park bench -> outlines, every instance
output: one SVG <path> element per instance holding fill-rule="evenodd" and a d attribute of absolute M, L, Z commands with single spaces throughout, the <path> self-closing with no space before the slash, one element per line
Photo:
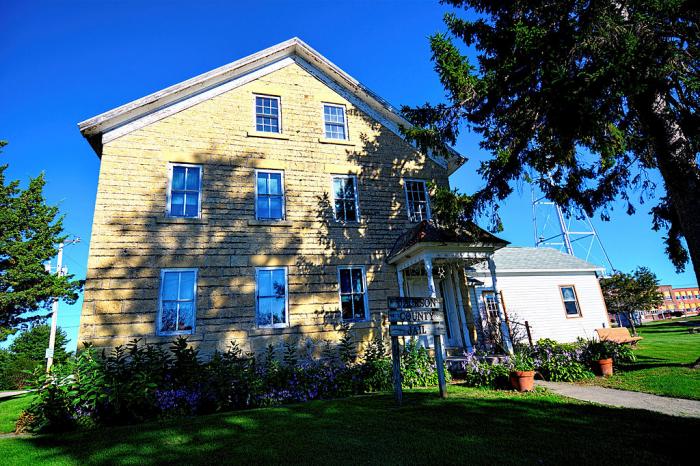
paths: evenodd
<path fill-rule="evenodd" d="M 601 341 L 602 340 L 611 341 L 622 344 L 627 343 L 634 345 L 643 338 L 641 337 L 632 337 L 626 327 L 619 327 L 615 328 L 603 328 L 595 329 Z"/>

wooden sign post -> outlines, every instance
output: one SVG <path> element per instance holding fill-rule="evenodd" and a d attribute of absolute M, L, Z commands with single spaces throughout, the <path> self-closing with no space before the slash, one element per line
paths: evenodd
<path fill-rule="evenodd" d="M 429 297 L 389 297 L 388 301 L 389 315 L 389 333 L 391 338 L 392 350 L 393 373 L 395 397 L 398 404 L 402 404 L 402 383 L 400 371 L 400 349 L 398 337 L 433 336 L 440 395 L 443 399 L 447 396 L 441 336 L 447 333 L 444 321 L 444 316 L 441 310 L 441 299 Z"/>

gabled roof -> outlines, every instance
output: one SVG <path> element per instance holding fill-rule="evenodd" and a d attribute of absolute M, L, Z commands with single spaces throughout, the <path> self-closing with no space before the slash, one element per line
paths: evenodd
<path fill-rule="evenodd" d="M 286 41 L 126 104 L 81 122 L 77 125 L 81 132 L 88 140 L 98 155 L 101 155 L 102 144 L 195 104 L 253 80 L 264 74 L 263 69 L 273 71 L 289 64 L 292 60 L 337 91 L 345 91 L 357 99 L 358 107 L 377 120 L 390 130 L 401 136 L 399 128 L 411 124 L 401 116 L 396 108 L 331 62 L 300 39 L 296 37 Z M 448 168 L 450 173 L 457 169 L 465 160 L 454 151 L 454 156 L 447 167 L 446 160 L 430 157 L 437 163 Z"/>
<path fill-rule="evenodd" d="M 449 229 L 439 226 L 432 221 L 423 220 L 413 227 L 405 231 L 396 241 L 387 257 L 388 261 L 415 245 L 419 243 L 434 243 L 441 244 L 460 243 L 478 246 L 487 246 L 497 248 L 502 248 L 510 243 L 509 242 L 499 238 L 473 224 L 455 229 Z"/>
<path fill-rule="evenodd" d="M 505 247 L 495 252 L 493 257 L 497 272 L 512 271 L 558 271 L 562 272 L 571 271 L 603 271 L 604 267 L 598 266 L 579 258 L 559 251 L 551 248 L 537 247 Z M 485 264 L 480 264 L 475 268 L 487 270 L 487 268 Z"/>

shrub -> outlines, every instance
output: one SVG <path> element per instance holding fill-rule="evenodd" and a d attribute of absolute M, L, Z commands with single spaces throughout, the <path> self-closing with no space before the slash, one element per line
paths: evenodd
<path fill-rule="evenodd" d="M 420 387 L 425 387 L 438 385 L 438 376 L 435 361 L 430 355 L 427 349 L 416 342 L 409 340 L 405 345 L 401 358 L 402 386 L 409 388 Z M 444 371 L 447 383 L 451 380 L 451 376 L 445 367 Z"/>
<path fill-rule="evenodd" d="M 568 344 L 558 343 L 549 339 L 540 339 L 531 351 L 536 369 L 542 376 L 545 380 L 556 381 L 575 381 L 593 377 L 594 375 L 590 370 L 584 359 L 585 348 L 580 343 Z"/>
<path fill-rule="evenodd" d="M 492 363 L 482 359 L 480 354 L 473 352 L 465 353 L 466 359 L 462 364 L 465 375 L 465 383 L 467 386 L 478 387 L 501 388 L 508 386 L 508 377 L 510 370 L 506 364 Z"/>

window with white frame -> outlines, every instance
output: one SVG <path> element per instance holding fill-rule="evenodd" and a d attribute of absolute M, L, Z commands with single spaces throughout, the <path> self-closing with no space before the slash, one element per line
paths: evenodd
<path fill-rule="evenodd" d="M 202 171 L 201 166 L 184 164 L 169 164 L 169 171 L 168 203 L 167 212 L 169 217 L 199 217 L 201 209 L 201 181 Z"/>
<path fill-rule="evenodd" d="M 197 269 L 162 269 L 161 274 L 160 299 L 158 318 L 158 333 L 162 335 L 183 334 L 192 333 L 194 328 L 196 315 L 196 301 Z"/>
<path fill-rule="evenodd" d="M 279 220 L 284 219 L 284 179 L 283 172 L 279 171 L 268 171 L 258 170 L 256 173 L 256 218 L 263 220 Z"/>
<path fill-rule="evenodd" d="M 287 322 L 287 270 L 283 267 L 278 268 L 260 268 L 256 269 L 256 322 L 259 327 L 275 327 L 286 326 Z"/>
<path fill-rule="evenodd" d="M 260 132 L 279 133 L 281 132 L 280 118 L 280 98 L 272 96 L 265 96 L 255 95 L 255 108 L 256 130 Z"/>
<path fill-rule="evenodd" d="M 347 129 L 345 111 L 345 107 L 341 105 L 331 104 L 324 104 L 324 121 L 325 137 L 330 139 L 347 140 Z"/>
<path fill-rule="evenodd" d="M 368 315 L 368 300 L 366 286 L 365 271 L 364 267 L 356 266 L 349 266 L 347 267 L 338 267 L 338 275 L 341 312 L 343 321 L 357 321 L 366 320 Z"/>
<path fill-rule="evenodd" d="M 353 175 L 332 175 L 332 187 L 334 211 L 334 216 L 337 221 L 348 222 L 355 222 L 359 220 L 359 207 L 357 183 L 357 178 Z"/>
<path fill-rule="evenodd" d="M 560 286 L 560 290 L 566 313 L 567 316 L 580 316 L 581 314 L 580 307 L 578 302 L 576 293 L 575 289 L 573 285 L 569 286 Z"/>
<path fill-rule="evenodd" d="M 430 219 L 430 212 L 429 199 L 427 191 L 426 182 L 422 180 L 406 180 L 405 185 L 405 190 L 407 202 L 407 207 L 409 219 L 413 222 L 417 222 Z"/>

